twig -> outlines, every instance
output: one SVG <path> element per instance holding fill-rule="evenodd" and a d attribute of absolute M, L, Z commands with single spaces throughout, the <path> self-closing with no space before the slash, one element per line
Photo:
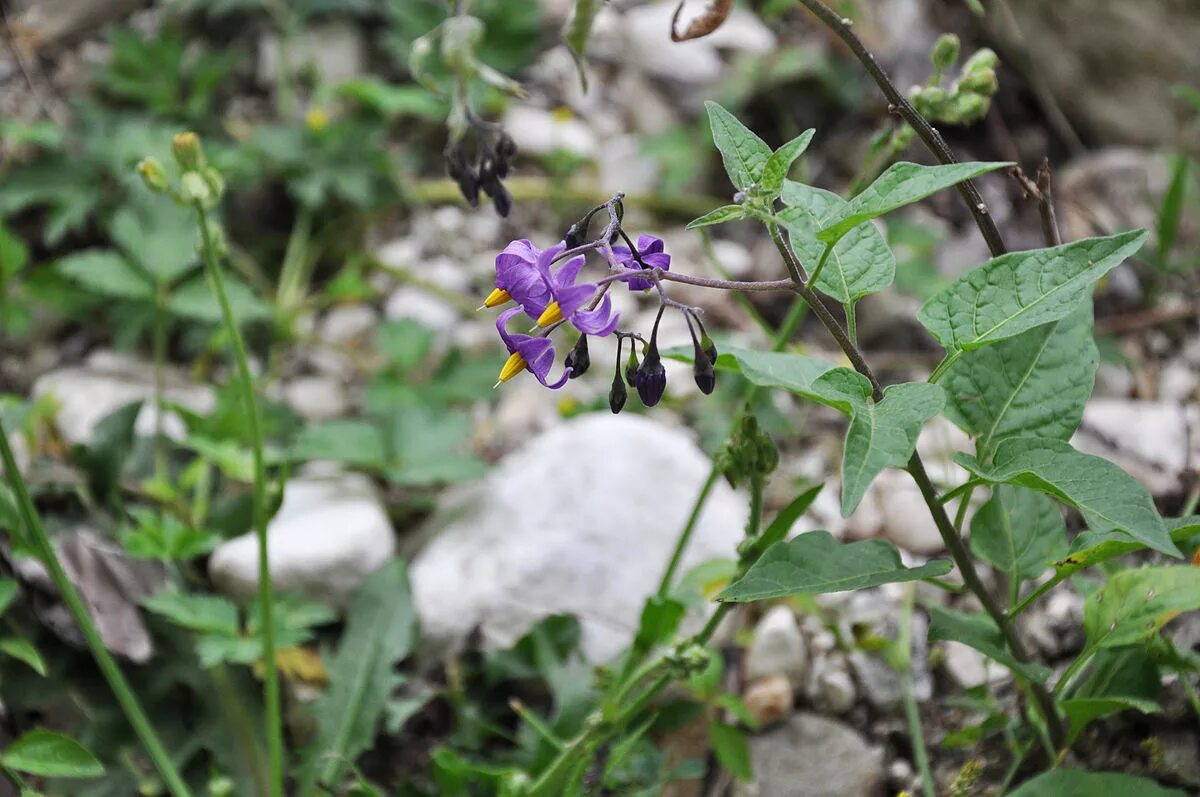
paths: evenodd
<path fill-rule="evenodd" d="M 1051 173 L 1048 159 L 1044 159 L 1038 168 L 1035 181 L 1029 178 L 1018 165 L 1009 170 L 1009 174 L 1019 183 L 1027 197 L 1033 199 L 1037 202 L 1044 239 L 1047 246 L 1056 246 L 1062 243 L 1055 212 L 1051 187 Z"/>
<path fill-rule="evenodd" d="M 863 65 L 875 81 L 890 104 L 889 110 L 897 114 L 909 124 L 941 164 L 957 163 L 957 159 L 937 130 L 919 113 L 893 83 L 851 28 L 851 20 L 842 17 L 819 0 L 799 0 L 802 4 L 842 40 Z M 993 257 L 1006 253 L 1007 249 L 986 204 L 971 179 L 958 184 L 957 188 L 974 219 Z"/>

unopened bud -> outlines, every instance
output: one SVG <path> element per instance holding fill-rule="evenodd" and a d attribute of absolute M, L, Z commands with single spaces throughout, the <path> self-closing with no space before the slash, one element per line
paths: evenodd
<path fill-rule="evenodd" d="M 998 79 L 993 68 L 984 68 L 965 73 L 958 84 L 959 90 L 990 98 L 998 91 Z"/>
<path fill-rule="evenodd" d="M 172 148 L 176 161 L 183 172 L 202 170 L 204 163 L 204 156 L 199 137 L 193 132 L 188 131 L 177 134 L 172 141 Z"/>
<path fill-rule="evenodd" d="M 625 404 L 628 396 L 627 388 L 619 373 L 613 379 L 608 398 L 609 400 L 609 407 L 613 414 L 617 414 L 621 411 Z"/>
<path fill-rule="evenodd" d="M 224 192 L 225 188 L 224 180 L 219 171 L 212 166 L 208 166 L 200 173 L 209 189 L 214 200 L 220 199 Z"/>
<path fill-rule="evenodd" d="M 153 157 L 142 158 L 137 167 L 138 173 L 149 188 L 157 192 L 166 192 L 169 187 L 168 177 L 161 163 Z"/>
<path fill-rule="evenodd" d="M 665 370 L 656 346 L 651 346 L 635 375 L 635 385 L 641 400 L 646 407 L 653 407 L 659 402 L 664 394 L 667 380 Z"/>
<path fill-rule="evenodd" d="M 977 71 L 985 69 L 994 69 L 998 64 L 998 57 L 994 51 L 988 48 L 983 48 L 972 55 L 964 64 L 962 70 L 964 75 Z"/>
<path fill-rule="evenodd" d="M 960 52 L 960 45 L 959 38 L 954 33 L 947 33 L 938 38 L 932 52 L 932 62 L 935 69 L 940 73 L 951 67 L 957 62 Z"/>
<path fill-rule="evenodd" d="M 570 378 L 573 379 L 583 375 L 590 367 L 590 356 L 588 345 L 587 335 L 581 334 L 575 345 L 568 354 L 565 360 L 565 366 L 570 369 Z"/>
<path fill-rule="evenodd" d="M 206 206 L 213 197 L 208 183 L 200 173 L 193 171 L 189 171 L 182 174 L 180 185 L 180 195 L 183 201 L 189 204 L 198 203 Z"/>

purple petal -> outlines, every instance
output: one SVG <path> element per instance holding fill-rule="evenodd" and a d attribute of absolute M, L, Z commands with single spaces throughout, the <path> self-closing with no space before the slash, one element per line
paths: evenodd
<path fill-rule="evenodd" d="M 558 290 L 555 294 L 555 298 L 558 302 L 563 316 L 569 318 L 583 307 L 592 297 L 598 286 L 590 283 L 582 285 L 573 286 Z"/>
<path fill-rule="evenodd" d="M 578 256 L 570 260 L 559 268 L 552 278 L 551 284 L 553 288 L 559 289 L 569 287 L 573 285 L 584 265 L 586 259 L 582 256 Z"/>
<path fill-rule="evenodd" d="M 662 239 L 648 234 L 640 234 L 638 240 L 638 248 L 644 260 L 646 254 L 659 253 L 664 251 L 664 243 Z"/>
<path fill-rule="evenodd" d="M 517 307 L 513 307 L 502 312 L 497 318 L 495 324 L 501 338 L 510 354 L 516 351 L 516 342 L 515 337 L 508 332 L 506 328 L 506 324 L 512 317 L 521 312 L 521 308 Z"/>
<path fill-rule="evenodd" d="M 606 295 L 596 309 L 576 311 L 570 318 L 572 325 L 582 333 L 602 337 L 609 335 L 615 330 L 619 319 L 619 313 L 612 312 L 611 301 L 610 297 Z"/>

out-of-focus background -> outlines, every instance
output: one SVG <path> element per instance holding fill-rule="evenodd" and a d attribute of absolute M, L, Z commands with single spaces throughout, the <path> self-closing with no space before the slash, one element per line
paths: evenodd
<path fill-rule="evenodd" d="M 592 669 L 626 647 L 743 394 L 735 373 L 703 397 L 683 364 L 669 362 L 667 396 L 657 408 L 608 412 L 614 346 L 592 344 L 592 372 L 552 392 L 525 374 L 492 390 L 505 354 L 481 302 L 493 286 L 495 255 L 514 238 L 549 247 L 592 206 L 625 192 L 625 229 L 663 237 L 675 272 L 763 280 L 787 277 L 768 236 L 750 222 L 688 232 L 683 225 L 732 197 L 708 131 L 704 100 L 721 102 L 774 147 L 812 126 L 818 132 L 794 176 L 842 194 L 863 187 L 892 159 L 933 162 L 917 141 L 893 147 L 896 118 L 857 60 L 798 5 L 780 0 L 738 4 L 715 34 L 685 43 L 669 39 L 674 3 L 612 0 L 599 11 L 585 57 L 587 89 L 561 33 L 574 3 L 471 1 L 485 28 L 475 56 L 525 89 L 519 98 L 480 81 L 470 85 L 470 107 L 513 137 L 512 213 L 469 207 L 445 173 L 449 79 L 435 65 L 427 88 L 413 80 L 413 45 L 448 16 L 435 0 L 6 0 L 0 61 L 0 412 L 57 546 L 102 631 L 195 778 L 228 778 L 236 794 L 256 793 L 237 741 L 238 704 L 258 712 L 246 625 L 210 628 L 153 596 L 166 592 L 249 600 L 255 588 L 246 421 L 230 385 L 229 342 L 199 264 L 190 214 L 144 188 L 133 167 L 148 154 L 169 163 L 172 135 L 195 130 L 227 184 L 221 209 L 235 312 L 243 322 L 263 397 L 271 467 L 288 482 L 271 528 L 274 582 L 295 597 L 284 617 L 289 739 L 314 738 L 305 709 L 354 662 L 342 625 L 364 580 L 397 557 L 408 559 L 412 591 L 395 593 L 395 611 L 420 622 L 351 759 L 389 794 L 449 794 L 441 777 L 463 759 L 509 762 L 532 744 L 517 728 L 509 697 L 585 706 Z M 960 160 L 1014 160 L 1031 175 L 1046 158 L 1064 240 L 1145 227 L 1151 242 L 1098 287 L 1095 332 L 1102 365 L 1075 445 L 1117 461 L 1151 489 L 1165 515 L 1194 503 L 1200 454 L 1200 199 L 1193 156 L 1200 138 L 1200 6 L 1187 0 L 843 0 L 835 3 L 902 90 L 956 92 L 963 62 L 984 47 L 998 54 L 998 88 L 977 116 L 937 122 Z M 900 592 L 881 589 L 742 617 L 732 691 L 773 728 L 750 737 L 756 795 L 793 795 L 796 783 L 826 784 L 821 794 L 874 795 L 912 788 L 914 766 L 900 711 L 898 676 L 870 642 L 893 633 Z M 0 654 L 0 747 L 33 723 L 69 728 L 110 764 L 105 779 L 53 794 L 162 794 L 100 682 L 44 569 L 0 537 L 0 574 L 22 585 L 0 631 L 34 641 L 44 673 Z M 894 286 L 859 305 L 859 339 L 886 382 L 926 377 L 941 353 L 914 318 L 922 301 L 989 255 L 960 199 L 949 190 L 881 222 L 898 261 Z M 925 646 L 922 626 L 913 667 L 939 778 L 948 783 L 1002 735 L 984 722 L 990 693 L 1011 694 L 1012 684 L 964 645 Z M 842 520 L 833 484 L 800 523 L 848 539 L 886 538 L 918 562 L 943 547 L 918 494 L 903 474 L 885 471 L 854 515 Z M 782 454 L 765 499 L 770 513 L 838 469 L 841 417 L 776 395 L 754 406 Z M 1092 761 L 1200 788 L 1195 717 L 1173 711 L 1114 726 L 1090 743 Z M 673 284 L 673 297 L 701 307 L 713 338 L 762 348 L 791 305 L 787 296 L 729 294 Z M 734 555 L 746 514 L 745 497 L 720 481 L 700 521 L 683 568 Z M 1081 597 L 1066 589 L 1028 616 L 1021 633 L 1051 665 L 1078 652 Z M 1037 206 L 1003 170 L 977 182 L 1012 250 L 1043 245 Z M 962 481 L 951 455 L 971 445 L 949 422 L 934 423 L 920 441 L 940 486 Z M 682 717 L 653 736 L 672 763 L 708 756 Z M 648 331 L 658 305 L 622 290 L 617 306 L 633 329 Z M 930 50 L 947 31 L 961 39 L 960 61 L 935 77 Z M 804 325 L 796 346 L 839 358 L 818 325 Z M 664 319 L 663 347 L 690 343 L 682 317 Z M 0 492 L 0 529 L 15 524 L 10 495 Z"/>

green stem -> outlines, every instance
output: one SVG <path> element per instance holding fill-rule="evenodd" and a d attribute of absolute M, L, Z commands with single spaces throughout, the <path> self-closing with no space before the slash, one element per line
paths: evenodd
<path fill-rule="evenodd" d="M 856 346 L 858 345 L 857 327 L 856 323 L 855 306 L 852 302 L 843 304 L 846 321 L 846 328 L 848 337 L 852 344 Z"/>
<path fill-rule="evenodd" d="M 1062 571 L 1058 571 L 1048 580 L 1037 587 L 1014 607 L 1009 610 L 1007 617 L 1010 622 L 1018 616 L 1037 600 L 1067 578 L 1067 577 Z"/>
<path fill-rule="evenodd" d="M 283 797 L 283 744 L 279 681 L 275 649 L 275 627 L 273 590 L 270 577 L 267 525 L 267 484 L 260 413 L 244 341 L 228 298 L 225 281 L 219 263 L 207 213 L 203 205 L 197 201 L 194 206 L 201 229 L 205 267 L 222 312 L 223 319 L 234 348 L 239 378 L 239 385 L 250 433 L 254 468 L 253 511 L 258 547 L 258 593 L 265 676 L 265 716 L 271 777 L 271 797 Z"/>
<path fill-rule="evenodd" d="M 166 439 L 164 431 L 165 417 L 165 379 L 167 331 L 165 303 L 165 287 L 161 282 L 156 284 L 155 293 L 154 325 L 153 334 L 155 423 L 154 434 L 154 450 L 155 478 L 164 483 L 168 477 L 168 468 L 166 446 Z"/>
<path fill-rule="evenodd" d="M 921 778 L 926 797 L 937 797 L 935 785 L 922 727 L 919 708 L 916 698 L 911 665 L 911 625 L 915 599 L 915 587 L 911 586 L 907 589 L 900 619 L 900 627 L 896 645 L 901 646 L 904 657 L 904 666 L 900 669 L 902 701 L 912 743 L 914 760 Z"/>
<path fill-rule="evenodd" d="M 190 792 L 145 714 L 117 664 L 106 648 L 81 597 L 59 559 L 41 521 L 17 465 L 5 430 L 0 423 L 0 459 L 16 499 L 22 522 L 58 590 L 63 601 L 76 623 L 92 655 L 123 711 L 169 791 L 175 797 L 190 797 Z"/>
<path fill-rule="evenodd" d="M 815 286 L 818 278 L 822 272 L 825 265 L 834 247 L 834 243 L 827 243 L 819 259 L 818 263 L 811 276 L 807 281 L 808 284 Z"/>
<path fill-rule="evenodd" d="M 1053 690 L 1053 694 L 1056 699 L 1061 699 L 1067 696 L 1084 669 L 1097 652 L 1097 648 L 1087 646 L 1072 662 L 1056 683 Z"/>

